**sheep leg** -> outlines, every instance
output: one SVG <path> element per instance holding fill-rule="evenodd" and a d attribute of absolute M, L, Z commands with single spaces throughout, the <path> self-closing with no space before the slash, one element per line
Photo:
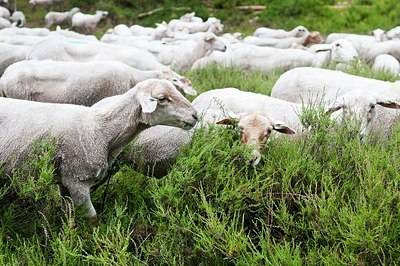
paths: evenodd
<path fill-rule="evenodd" d="M 90 186 L 84 184 L 79 182 L 79 183 L 68 184 L 67 187 L 75 206 L 81 206 L 84 210 L 84 216 L 88 221 L 88 223 L 94 226 L 97 226 L 97 214 L 95 209 L 91 201 L 90 194 Z"/>

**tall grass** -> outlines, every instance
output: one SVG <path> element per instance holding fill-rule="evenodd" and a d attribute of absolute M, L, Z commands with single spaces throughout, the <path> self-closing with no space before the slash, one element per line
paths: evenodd
<path fill-rule="evenodd" d="M 273 136 L 266 147 L 261 164 L 254 168 L 249 165 L 249 150 L 242 146 L 236 129 L 217 126 L 196 131 L 190 144 L 183 149 L 170 173 L 163 179 L 148 178 L 136 172 L 131 165 L 120 159 L 117 163 L 118 167 L 108 186 L 104 185 L 92 193 L 92 200 L 99 213 L 100 225 L 96 228 L 89 227 L 68 198 L 61 199 L 53 182 L 55 165 L 52 160 L 55 145 L 54 141 L 36 144 L 28 165 L 35 170 L 26 175 L 18 172 L 0 184 L 0 265 L 7 265 L 198 265 L 310 265 L 317 264 L 330 265 L 347 264 L 376 265 L 400 263 L 400 160 L 400 128 L 396 126 L 388 140 L 360 142 L 356 128 L 334 124 L 316 111 L 308 113 L 304 119 L 313 124 L 309 133 L 300 138 L 293 138 Z M 185 73 L 200 92 L 223 87 L 237 87 L 246 90 L 268 94 L 281 72 L 269 74 L 250 73 L 213 67 Z M 347 70 L 364 76 L 377 77 L 366 65 Z M 381 76 L 377 78 L 393 80 L 393 76 Z"/>

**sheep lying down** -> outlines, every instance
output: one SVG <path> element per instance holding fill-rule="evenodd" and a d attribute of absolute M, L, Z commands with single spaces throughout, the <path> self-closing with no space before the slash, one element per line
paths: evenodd
<path fill-rule="evenodd" d="M 160 178 L 168 174 L 178 155 L 181 147 L 188 144 L 191 140 L 194 132 L 194 129 L 186 131 L 175 127 L 165 126 L 155 126 L 142 131 L 138 136 L 134 143 L 127 159 L 135 165 L 136 169 L 146 175 Z M 274 119 L 264 112 L 249 112 L 238 114 L 224 112 L 219 109 L 198 109 L 201 123 L 198 123 L 198 127 L 213 124 L 227 125 L 237 121 L 242 143 L 253 148 L 251 164 L 255 166 L 260 162 L 261 156 L 265 145 L 273 130 L 285 134 L 294 134 L 295 131 L 282 122 Z"/>
<path fill-rule="evenodd" d="M 55 157 L 56 165 L 56 178 L 62 196 L 70 196 L 76 206 L 82 205 L 85 210 L 85 216 L 91 220 L 96 220 L 97 215 L 90 198 L 90 188 L 103 182 L 108 168 L 122 150 L 135 136 L 137 131 L 152 125 L 166 125 L 190 129 L 197 123 L 197 112 L 185 98 L 176 90 L 171 82 L 163 80 L 150 79 L 139 83 L 133 88 L 124 94 L 116 97 L 103 107 L 88 107 L 75 105 L 44 103 L 5 98 L 0 98 L 0 165 L 4 166 L 3 172 L 6 176 L 22 162 L 27 159 L 33 142 L 50 138 L 57 138 L 57 144 Z"/>

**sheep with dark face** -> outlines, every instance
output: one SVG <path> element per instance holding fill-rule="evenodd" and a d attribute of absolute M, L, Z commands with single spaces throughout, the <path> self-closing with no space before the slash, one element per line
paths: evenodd
<path fill-rule="evenodd" d="M 103 182 L 108 168 L 125 146 L 136 136 L 137 132 L 151 125 L 167 125 L 189 129 L 197 123 L 197 112 L 191 105 L 174 87 L 169 81 L 150 79 L 139 83 L 126 93 L 115 98 L 103 107 L 88 107 L 65 104 L 51 104 L 4 98 L 0 98 L 0 163 L 3 167 L 3 175 L 7 175 L 28 157 L 33 141 L 56 137 L 57 143 L 55 158 L 56 163 L 56 176 L 61 195 L 70 196 L 76 206 L 82 205 L 85 210 L 85 216 L 91 220 L 96 220 L 97 215 L 90 198 L 90 188 Z"/>

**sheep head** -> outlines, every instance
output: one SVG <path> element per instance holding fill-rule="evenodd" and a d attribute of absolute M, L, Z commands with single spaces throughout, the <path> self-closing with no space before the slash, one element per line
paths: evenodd
<path fill-rule="evenodd" d="M 214 34 L 210 32 L 206 32 L 204 36 L 204 40 L 205 44 L 207 50 L 211 51 L 215 50 L 218 51 L 222 51 L 222 52 L 226 51 L 227 48 L 224 42 Z"/>
<path fill-rule="evenodd" d="M 171 82 L 167 80 L 152 79 L 148 79 L 137 84 L 136 86 L 137 99 L 142 109 L 141 118 L 142 123 L 153 125 L 164 125 L 180 127 L 184 129 L 191 129 L 197 122 L 197 113 L 188 100 L 179 93 Z"/>
<path fill-rule="evenodd" d="M 176 89 L 184 94 L 195 96 L 197 95 L 197 94 L 196 90 L 192 87 L 192 83 L 189 79 L 185 77 L 180 75 L 168 68 L 164 70 L 163 71 L 163 78 L 164 78 L 170 81 L 174 85 Z"/>
<path fill-rule="evenodd" d="M 242 113 L 237 116 L 237 118 L 228 118 L 218 121 L 217 124 L 222 124 L 229 125 L 237 121 L 242 143 L 245 145 L 253 147 L 252 153 L 253 157 L 251 162 L 252 166 L 256 166 L 261 159 L 261 155 L 266 143 L 272 132 L 274 130 L 281 133 L 288 134 L 295 134 L 295 131 L 288 126 L 282 121 L 277 121 L 269 117 L 267 113 L 261 112 L 248 112 L 246 113 Z"/>

